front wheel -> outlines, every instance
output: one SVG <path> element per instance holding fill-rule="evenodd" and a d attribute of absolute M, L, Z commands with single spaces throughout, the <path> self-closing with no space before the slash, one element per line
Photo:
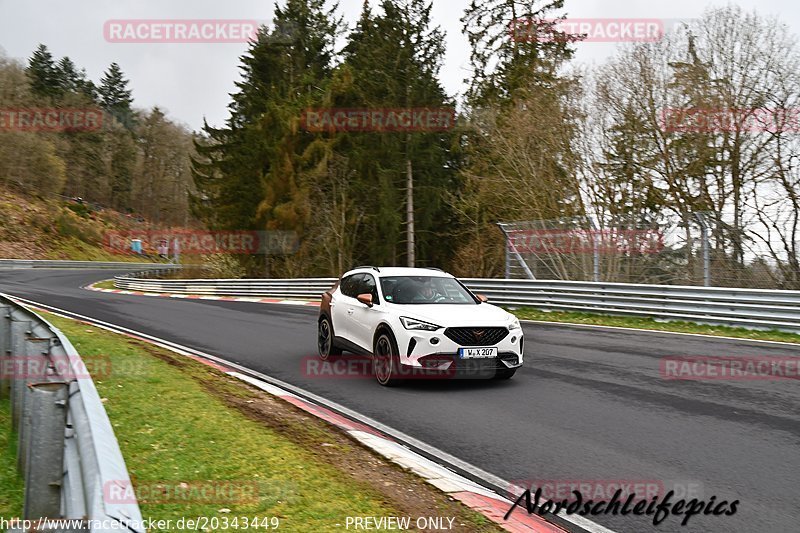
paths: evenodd
<path fill-rule="evenodd" d="M 398 385 L 401 381 L 398 376 L 400 370 L 399 351 L 393 336 L 389 333 L 384 331 L 376 338 L 373 350 L 373 369 L 377 380 L 380 385 L 388 387 Z"/>
<path fill-rule="evenodd" d="M 342 354 L 342 350 L 335 346 L 334 341 L 334 337 L 332 325 L 330 321 L 327 317 L 324 317 L 319 320 L 318 329 L 318 349 L 319 355 L 322 360 L 327 360 L 333 356 L 337 356 Z"/>

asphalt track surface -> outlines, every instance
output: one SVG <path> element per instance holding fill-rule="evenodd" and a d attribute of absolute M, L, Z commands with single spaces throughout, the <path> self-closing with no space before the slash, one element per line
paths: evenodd
<path fill-rule="evenodd" d="M 303 360 L 316 354 L 316 309 L 292 306 L 174 299 L 89 292 L 80 287 L 111 275 L 111 271 L 37 270 L 0 271 L 0 292 L 5 292 L 176 342 L 244 365 L 323 396 L 406 433 L 507 480 L 582 482 L 598 487 L 616 481 L 648 483 L 687 491 L 704 499 L 741 500 L 735 516 L 694 516 L 684 528 L 679 517 L 670 516 L 656 528 L 649 517 L 600 515 L 588 519 L 620 532 L 675 531 L 800 532 L 800 384 L 797 380 L 771 381 L 671 381 L 660 378 L 659 359 L 677 355 L 710 356 L 800 356 L 800 347 L 657 333 L 547 325 L 525 325 L 526 366 L 509 382 L 423 382 L 392 389 L 379 387 L 374 380 L 308 376 Z"/>

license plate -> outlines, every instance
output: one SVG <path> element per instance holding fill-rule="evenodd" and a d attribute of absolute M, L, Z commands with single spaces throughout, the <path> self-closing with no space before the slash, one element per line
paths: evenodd
<path fill-rule="evenodd" d="M 496 358 L 498 354 L 498 347 L 490 347 L 488 348 L 459 348 L 459 357 L 462 359 L 471 359 L 492 358 Z"/>

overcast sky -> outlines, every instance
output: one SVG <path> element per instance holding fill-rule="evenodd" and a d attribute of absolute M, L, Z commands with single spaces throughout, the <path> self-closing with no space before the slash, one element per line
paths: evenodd
<path fill-rule="evenodd" d="M 272 0 L 0 0 L 0 46 L 8 56 L 26 59 L 40 42 L 46 44 L 56 58 L 67 55 L 96 81 L 111 62 L 118 62 L 129 79 L 137 107 L 160 106 L 172 118 L 194 128 L 201 127 L 204 116 L 212 125 L 221 125 L 226 118 L 229 96 L 239 75 L 237 58 L 247 49 L 244 43 L 109 43 L 104 34 L 104 24 L 110 20 L 145 19 L 239 19 L 271 21 L 274 11 Z M 566 0 L 564 12 L 571 18 L 639 18 L 675 20 L 699 17 L 706 8 L 726 3 L 701 0 L 672 0 L 659 2 L 636 0 Z M 442 70 L 442 82 L 451 95 L 463 92 L 463 80 L 467 75 L 469 51 L 459 20 L 470 0 L 434 0 L 434 19 L 447 33 L 447 58 Z M 800 2 L 789 0 L 738 0 L 737 4 L 748 10 L 756 8 L 760 14 L 778 15 L 796 34 L 800 34 Z M 598 64 L 613 53 L 616 44 L 589 42 L 578 45 L 577 61 Z M 341 11 L 351 25 L 357 17 L 364 0 L 340 0 Z M 379 4 L 379 0 L 369 0 L 372 5 Z"/>

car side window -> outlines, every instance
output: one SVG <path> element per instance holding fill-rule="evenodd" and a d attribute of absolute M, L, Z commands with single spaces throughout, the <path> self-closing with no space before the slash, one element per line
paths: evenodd
<path fill-rule="evenodd" d="M 360 278 L 364 275 L 360 274 L 354 274 L 343 279 L 341 285 L 341 291 L 344 295 L 352 298 L 356 298 L 359 294 L 358 291 L 360 283 Z"/>
<path fill-rule="evenodd" d="M 378 294 L 377 285 L 374 277 L 370 274 L 364 274 L 359 284 L 358 294 L 371 294 L 373 299 L 373 304 L 379 304 L 379 298 Z"/>

